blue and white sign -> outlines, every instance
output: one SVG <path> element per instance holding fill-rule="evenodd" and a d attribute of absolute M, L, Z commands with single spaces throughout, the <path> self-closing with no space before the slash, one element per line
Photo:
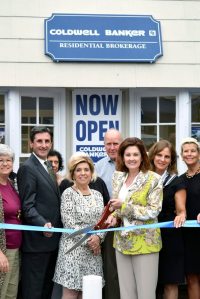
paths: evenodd
<path fill-rule="evenodd" d="M 54 61 L 98 61 L 109 62 L 113 61 L 126 62 L 154 62 L 158 57 L 162 56 L 162 44 L 160 22 L 156 20 L 150 15 L 103 15 L 61 14 L 53 14 L 50 18 L 45 20 L 45 54 L 49 55 Z"/>
<path fill-rule="evenodd" d="M 115 128 L 121 131 L 121 111 L 122 95 L 119 89 L 77 89 L 73 91 L 73 152 L 81 151 L 88 153 L 95 163 L 100 159 L 106 155 L 104 147 L 104 135 L 106 131 L 110 128 Z"/>

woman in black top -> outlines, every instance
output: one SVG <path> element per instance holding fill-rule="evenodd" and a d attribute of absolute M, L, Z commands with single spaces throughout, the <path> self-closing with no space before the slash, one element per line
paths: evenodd
<path fill-rule="evenodd" d="M 174 221 L 174 226 L 178 228 L 184 224 L 186 215 L 185 209 L 186 191 L 184 182 L 177 176 L 176 157 L 176 153 L 172 144 L 166 140 L 161 140 L 153 145 L 149 151 L 149 157 L 152 170 L 161 175 L 163 183 L 163 203 L 161 212 L 158 217 L 159 222 Z M 182 229 L 162 228 L 161 230 L 162 244 L 163 245 L 159 255 L 159 265 L 158 284 L 164 286 L 164 299 L 178 299 L 178 284 L 184 283 L 184 250 L 182 234 Z"/>
<path fill-rule="evenodd" d="M 196 139 L 188 137 L 183 140 L 181 146 L 181 152 L 182 158 L 188 168 L 186 172 L 181 176 L 184 180 L 187 186 L 187 194 L 186 205 L 187 219 L 200 221 L 200 165 L 199 161 L 200 157 L 200 149 L 199 144 Z M 183 232 L 184 237 L 185 255 L 185 271 L 187 282 L 189 299 L 200 299 L 200 227 L 195 228 L 190 228 L 184 228 Z"/>

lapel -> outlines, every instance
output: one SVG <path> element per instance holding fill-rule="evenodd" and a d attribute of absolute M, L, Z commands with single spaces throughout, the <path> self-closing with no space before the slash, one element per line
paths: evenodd
<path fill-rule="evenodd" d="M 123 172 L 118 171 L 114 171 L 112 181 L 112 196 L 113 198 L 117 198 L 120 190 L 127 176 L 127 174 Z"/>
<path fill-rule="evenodd" d="M 132 191 L 132 192 L 140 190 L 141 188 L 144 184 L 148 178 L 149 174 L 149 172 L 145 173 L 144 173 L 141 171 L 140 171 L 137 176 L 137 177 L 134 182 L 130 187 L 130 191 Z"/>
<path fill-rule="evenodd" d="M 37 170 L 48 182 L 51 187 L 58 196 L 59 194 L 59 190 L 58 186 L 52 179 L 49 174 L 41 164 L 39 160 L 36 158 L 34 154 L 31 154 L 30 158 L 34 164 L 36 168 L 36 172 Z"/>
<path fill-rule="evenodd" d="M 150 173 L 150 171 L 149 171 L 146 173 L 144 173 L 140 171 L 136 179 L 129 189 L 128 192 L 125 202 L 128 201 L 133 193 L 141 189 L 144 184 L 148 178 Z M 128 175 L 127 173 L 123 172 L 115 171 L 113 177 L 113 195 L 116 195 L 116 197 L 112 196 L 116 199 L 118 195 L 120 190 Z"/>

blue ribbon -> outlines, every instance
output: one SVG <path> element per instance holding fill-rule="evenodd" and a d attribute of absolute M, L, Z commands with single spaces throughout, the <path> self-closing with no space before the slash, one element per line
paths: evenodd
<path fill-rule="evenodd" d="M 53 228 L 49 228 L 42 226 L 38 226 L 22 225 L 12 224 L 0 223 L 0 229 L 22 230 L 27 231 L 51 232 L 66 233 L 71 233 L 75 231 L 77 231 L 73 229 L 61 228 L 57 228 L 51 227 Z M 98 230 L 92 230 L 88 232 L 88 233 L 92 234 L 110 232 L 108 231 L 121 231 L 126 230 L 145 229 L 166 228 L 174 228 L 174 224 L 173 221 L 172 221 L 157 223 L 142 225 L 138 225 L 123 227 L 119 227 L 106 229 Z M 200 227 L 200 224 L 196 221 L 198 220 L 187 220 L 182 227 Z"/>

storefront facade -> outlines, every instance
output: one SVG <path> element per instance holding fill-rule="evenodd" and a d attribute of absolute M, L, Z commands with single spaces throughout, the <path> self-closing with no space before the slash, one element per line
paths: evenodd
<path fill-rule="evenodd" d="M 14 149 L 16 156 L 15 167 L 16 171 L 21 162 L 29 156 L 28 139 L 30 128 L 36 125 L 46 125 L 53 128 L 54 134 L 54 148 L 60 151 L 66 161 L 75 150 L 84 150 L 89 152 L 93 158 L 98 159 L 103 155 L 102 142 L 104 132 L 110 127 L 114 126 L 120 129 L 124 137 L 131 136 L 136 136 L 143 139 L 147 147 L 161 138 L 168 139 L 176 145 L 178 155 L 180 151 L 180 142 L 183 137 L 192 136 L 200 139 L 200 33 L 199 29 L 200 13 L 200 1 L 100 1 L 62 1 L 56 2 L 52 0 L 34 1 L 28 5 L 25 0 L 9 0 L 0 4 L 0 123 L 0 134 L 1 142 L 7 143 Z M 44 25 L 46 19 L 57 13 L 65 14 L 136 15 L 150 15 L 161 23 L 163 55 L 154 62 L 94 62 L 80 61 L 55 62 L 49 56 L 45 55 L 45 46 Z M 179 155 L 179 171 L 183 172 L 184 166 Z"/>

